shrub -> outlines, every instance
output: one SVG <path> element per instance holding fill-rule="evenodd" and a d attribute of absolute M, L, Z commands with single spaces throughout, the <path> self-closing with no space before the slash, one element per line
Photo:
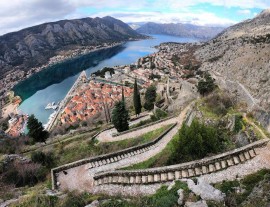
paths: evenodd
<path fill-rule="evenodd" d="M 46 168 L 41 166 L 40 164 L 34 163 L 21 163 L 15 162 L 11 164 L 10 164 L 3 175 L 3 179 L 5 183 L 14 184 L 15 184 L 16 187 L 20 187 L 28 185 L 32 186 L 38 182 L 40 181 L 44 181 L 46 177 L 47 172 Z"/>
<path fill-rule="evenodd" d="M 238 133 L 241 129 L 242 130 L 243 123 L 242 122 L 242 117 L 243 119 L 242 115 L 235 115 L 235 119 L 234 132 Z"/>
<path fill-rule="evenodd" d="M 205 157 L 208 153 L 215 153 L 220 150 L 220 144 L 218 138 L 218 131 L 216 128 L 208 126 L 201 124 L 198 120 L 194 119 L 190 127 L 184 124 L 179 131 L 179 138 L 175 141 L 174 145 L 175 147 L 174 152 L 169 159 L 168 164 L 174 164 L 185 161 L 188 161 Z"/>
<path fill-rule="evenodd" d="M 216 85 L 215 84 L 215 80 L 209 75 L 211 74 L 206 74 L 204 79 L 200 80 L 198 83 L 198 84 L 197 88 L 199 93 L 204 96 L 205 95 L 211 92 L 215 89 Z"/>
<path fill-rule="evenodd" d="M 54 158 L 52 153 L 50 153 L 46 154 L 41 151 L 36 151 L 38 152 L 33 152 L 31 155 L 31 159 L 34 163 L 38 163 L 42 165 L 48 167 L 46 168 L 51 168 L 54 164 Z"/>
<path fill-rule="evenodd" d="M 156 93 L 156 87 L 152 85 L 148 87 L 145 94 L 145 101 L 144 108 L 147 110 L 152 110 L 154 107 L 154 103 L 156 99 L 157 94 Z"/>
<path fill-rule="evenodd" d="M 208 106 L 215 114 L 224 116 L 225 115 L 226 115 L 230 107 L 231 108 L 233 105 L 233 103 L 229 95 L 230 94 L 224 93 L 217 93 L 219 92 L 211 94 L 207 97 L 206 97 L 205 101 Z"/>
<path fill-rule="evenodd" d="M 155 115 L 151 115 L 151 120 L 153 121 L 157 121 L 161 119 L 166 118 L 168 115 L 168 113 L 160 109 L 156 109 L 155 113 L 153 114 Z"/>

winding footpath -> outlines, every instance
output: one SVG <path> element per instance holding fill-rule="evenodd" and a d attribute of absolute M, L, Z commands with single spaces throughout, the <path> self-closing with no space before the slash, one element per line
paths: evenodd
<path fill-rule="evenodd" d="M 170 119 L 157 123 L 153 125 L 144 127 L 144 128 L 127 133 L 121 135 L 115 136 L 112 135 L 117 133 L 117 132 L 115 128 L 109 129 L 100 133 L 96 138 L 99 142 L 110 142 L 119 141 L 132 138 L 137 137 L 149 132 L 160 128 L 164 126 L 178 122 L 179 118 L 179 115 L 178 117 L 174 117 Z M 140 122 L 141 121 L 146 120 L 150 118 L 150 114 L 146 116 L 141 118 L 130 123 L 130 127 L 131 126 Z"/>
<path fill-rule="evenodd" d="M 57 174 L 57 181 L 59 184 L 58 190 L 63 190 L 71 190 L 69 191 L 75 190 L 93 192 L 96 190 L 93 188 L 94 184 L 93 176 L 99 172 L 104 172 L 128 166 L 147 160 L 162 151 L 177 132 L 180 127 L 185 119 L 187 113 L 190 108 L 189 104 L 180 114 L 179 116 L 165 121 L 157 124 L 156 125 L 128 133 L 123 135 L 126 138 L 130 138 L 134 137 L 139 136 L 162 126 L 166 125 L 170 123 L 177 123 L 177 125 L 170 130 L 161 140 L 147 151 L 140 154 L 136 154 L 130 157 L 125 158 L 115 162 L 104 165 L 98 166 L 90 169 L 88 164 L 85 164 L 62 171 Z M 103 133 L 99 138 L 100 141 L 116 141 L 115 139 L 116 137 L 109 136 L 106 138 L 107 133 Z"/>

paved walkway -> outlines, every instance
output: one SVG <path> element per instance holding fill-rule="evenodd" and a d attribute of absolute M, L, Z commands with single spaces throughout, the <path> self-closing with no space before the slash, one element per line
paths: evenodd
<path fill-rule="evenodd" d="M 163 150 L 181 126 L 184 120 L 186 114 L 190 106 L 190 105 L 184 109 L 179 116 L 170 121 L 172 124 L 173 120 L 178 124 L 169 132 L 163 138 L 155 147 L 143 153 L 135 155 L 132 157 L 126 158 L 114 163 L 112 163 L 98 167 L 90 169 L 88 169 L 88 164 L 83 165 L 73 168 L 69 169 L 64 172 L 60 172 L 56 181 L 60 182 L 60 190 L 72 190 L 87 191 L 94 192 L 93 185 L 93 175 L 98 172 L 108 171 L 132 165 L 146 160 L 154 156 Z M 151 126 L 151 131 L 154 128 Z M 158 124 L 159 127 L 163 125 Z M 127 137 L 132 135 L 128 134 Z M 135 136 L 133 133 L 132 137 Z M 144 130 L 139 130 L 142 131 Z"/>
<path fill-rule="evenodd" d="M 111 142 L 123 140 L 137 137 L 142 135 L 146 133 L 160 128 L 163 126 L 175 123 L 178 121 L 179 117 L 174 117 L 172 118 L 159 123 L 146 127 L 145 128 L 130 132 L 131 133 L 125 133 L 125 134 L 113 137 L 112 134 L 118 133 L 117 132 L 115 128 L 108 130 L 105 131 L 99 134 L 96 138 L 97 139 L 101 142 Z M 148 118 L 143 116 L 141 119 L 136 120 L 132 123 L 129 125 L 132 125 L 138 123 L 143 120 L 149 119 L 150 116 L 150 114 Z"/>

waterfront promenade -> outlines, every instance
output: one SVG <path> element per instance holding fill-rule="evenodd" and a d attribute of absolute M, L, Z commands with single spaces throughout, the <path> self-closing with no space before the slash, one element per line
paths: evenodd
<path fill-rule="evenodd" d="M 55 125 L 57 121 L 60 117 L 62 111 L 65 107 L 67 103 L 74 93 L 78 86 L 84 78 L 88 77 L 87 76 L 85 72 L 86 71 L 82 71 L 81 73 L 73 85 L 68 92 L 63 100 L 61 101 L 54 117 L 50 120 L 49 121 L 45 129 L 48 131 L 51 131 L 54 125 Z"/>

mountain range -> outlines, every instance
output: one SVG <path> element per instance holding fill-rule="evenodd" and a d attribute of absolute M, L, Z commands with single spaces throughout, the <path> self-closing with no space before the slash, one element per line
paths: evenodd
<path fill-rule="evenodd" d="M 172 35 L 189 38 L 197 38 L 203 40 L 208 40 L 214 37 L 224 30 L 224 28 L 222 27 L 199 26 L 191 24 L 186 24 L 178 23 L 176 24 L 172 23 L 168 24 L 164 24 L 149 22 L 147 23 L 142 25 L 138 28 L 136 30 L 137 32 L 145 34 L 159 34 Z"/>
<path fill-rule="evenodd" d="M 109 43 L 125 41 L 132 39 L 144 38 L 146 36 L 139 34 L 121 21 L 108 16 L 101 18 L 87 18 L 71 20 L 64 20 L 56 22 L 47 23 L 24 29 L 20 31 L 7 34 L 0 37 L 0 74 L 3 76 L 7 72 L 15 68 L 26 71 L 33 67 L 36 67 L 47 63 L 50 58 L 58 54 L 59 52 L 67 50 L 77 49 L 83 46 L 96 46 L 105 43 Z"/>

